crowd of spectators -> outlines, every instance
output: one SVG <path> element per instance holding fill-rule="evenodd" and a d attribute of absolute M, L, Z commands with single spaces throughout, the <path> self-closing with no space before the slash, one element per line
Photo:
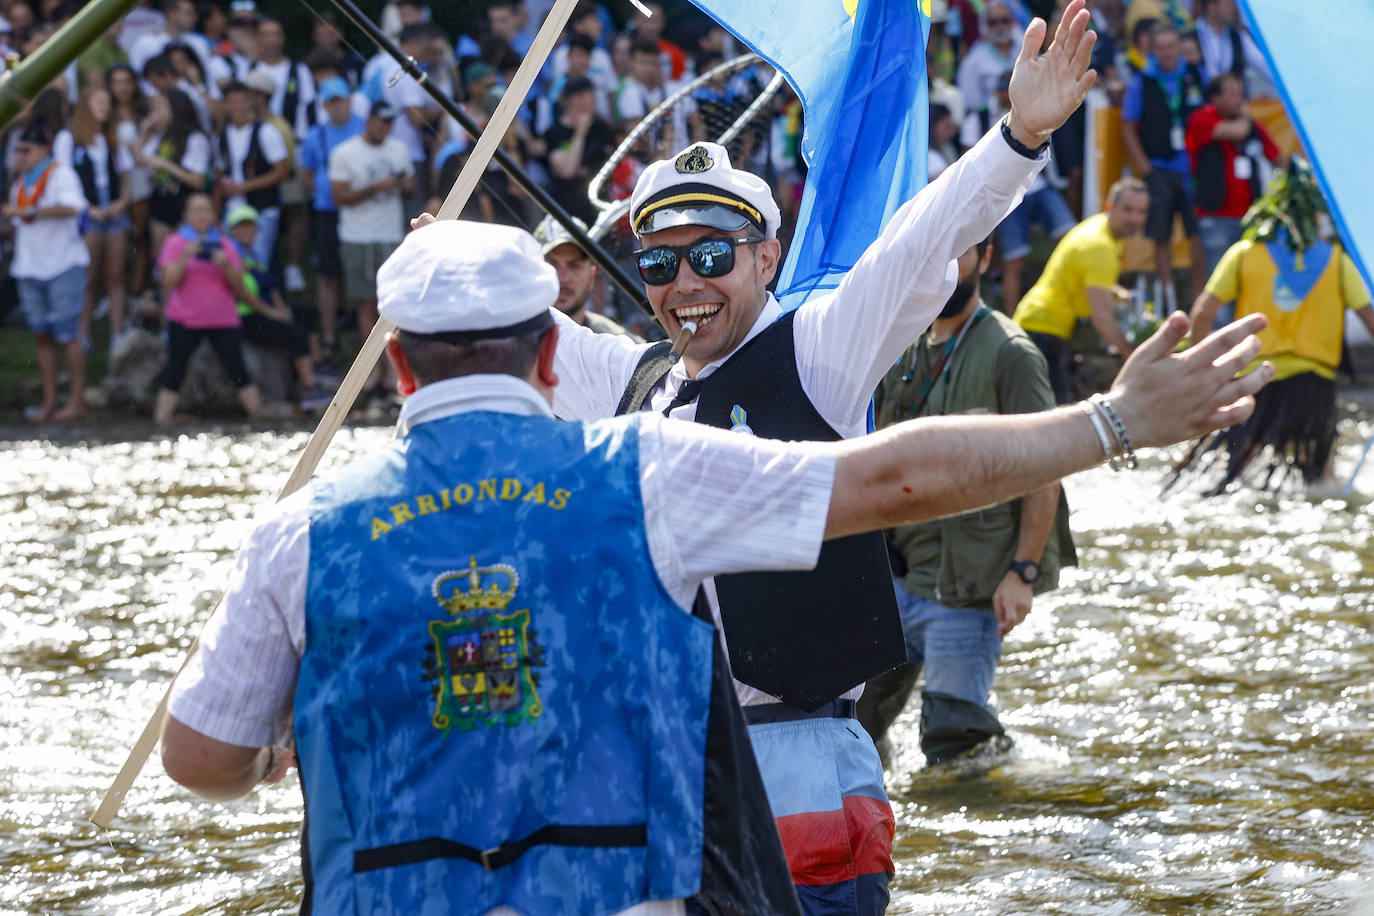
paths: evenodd
<path fill-rule="evenodd" d="M 45 400 L 30 412 L 43 421 L 78 419 L 86 414 L 78 389 L 60 408 L 55 391 L 60 352 L 76 389 L 95 322 L 103 323 L 113 352 L 133 327 L 163 332 L 168 356 L 158 417 L 169 420 L 188 346 L 211 340 L 251 411 L 257 394 L 238 372 L 244 340 L 288 355 L 296 367 L 300 404 L 309 410 L 327 401 L 329 383 L 375 320 L 374 273 L 421 210 L 437 210 L 473 146 L 467 132 L 387 54 L 361 46 L 330 12 L 318 9 L 309 43 L 291 40 L 273 10 L 249 0 L 161 0 L 138 7 L 77 59 L 4 136 L 10 290 L 37 338 Z M 1128 167 L 1151 191 L 1145 233 L 1157 242 L 1156 268 L 1170 281 L 1174 217 L 1195 238 L 1194 287 L 1239 233 L 1239 220 L 1279 150 L 1245 111 L 1246 98 L 1274 93 L 1272 78 L 1229 0 L 1092 0 L 1099 85 L 1122 110 Z M 648 2 L 652 18 L 582 0 L 502 144 L 505 153 L 569 212 L 591 226 L 600 215 L 587 186 L 641 119 L 678 89 L 743 50 L 727 32 L 686 2 Z M 933 179 L 998 120 L 1006 106 L 1007 78 L 1031 15 L 1049 18 L 1051 37 L 1065 0 L 947 0 L 935 3 L 927 60 L 931 88 L 929 172 Z M 425 0 L 397 0 L 384 7 L 382 26 L 474 123 L 485 126 L 530 44 L 552 0 L 490 0 L 460 35 L 438 27 Z M 1084 217 L 1085 118 L 1082 110 L 1053 138 L 1054 162 L 997 232 L 994 276 L 1004 310 L 1015 310 L 1036 231 L 1053 243 Z M 760 66 L 701 81 L 615 162 L 599 198 L 625 198 L 644 164 L 695 139 L 713 139 L 759 92 L 769 75 Z M 798 153 L 800 103 L 784 88 L 731 149 L 738 161 L 772 180 L 789 235 L 806 171 Z M 534 228 L 544 213 L 521 187 L 492 164 L 462 214 L 467 218 Z M 0 6 L 0 42 L 21 56 L 31 52 L 80 6 L 55 0 L 17 0 Z M 645 337 L 659 336 L 655 327 L 602 276 L 589 305 Z M 207 326 L 177 309 L 185 284 L 221 285 L 235 307 L 192 310 L 217 316 Z M 64 258 L 32 256 L 44 232 L 81 238 Z M 625 258 L 634 243 L 621 225 L 605 238 L 612 253 Z M 85 288 L 78 307 L 62 298 L 79 271 Z M 388 381 L 378 373 L 370 385 L 380 397 Z"/>

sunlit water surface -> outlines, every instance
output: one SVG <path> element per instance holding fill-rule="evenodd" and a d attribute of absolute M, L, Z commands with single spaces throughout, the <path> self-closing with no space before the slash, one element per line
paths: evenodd
<path fill-rule="evenodd" d="M 1374 561 L 1367 494 L 1374 493 L 1374 465 L 1361 471 L 1354 499 L 1300 495 L 1265 497 L 1246 492 L 1206 501 L 1184 494 L 1158 498 L 1164 459 L 1157 455 L 1134 475 L 1095 470 L 1068 481 L 1081 563 L 1007 641 L 996 698 L 1017 748 L 1000 761 L 926 772 L 915 744 L 915 702 L 896 730 L 898 750 L 888 784 L 898 821 L 893 913 L 1160 914 L 1185 913 L 1345 913 L 1362 907 L 1374 875 L 1374 781 L 1368 755 L 1374 731 Z M 136 429 L 91 445 L 9 440 L 0 463 L 0 518 L 6 519 L 0 600 L 0 914 L 294 913 L 300 893 L 297 833 L 302 808 L 295 778 L 228 807 L 199 802 L 168 780 L 154 757 L 128 796 L 112 831 L 100 831 L 87 821 L 220 593 L 234 553 L 258 509 L 273 499 L 308 435 L 234 429 L 200 429 L 169 439 Z M 389 429 L 343 430 L 325 459 L 327 468 L 385 441 Z M 1343 481 L 1374 424 L 1347 422 L 1336 471 Z"/>

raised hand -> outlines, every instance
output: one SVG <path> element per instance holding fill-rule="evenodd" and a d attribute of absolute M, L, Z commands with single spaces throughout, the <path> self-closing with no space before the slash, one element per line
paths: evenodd
<path fill-rule="evenodd" d="M 1175 311 L 1149 340 L 1138 347 L 1123 367 L 1107 396 L 1120 416 L 1134 446 L 1164 446 L 1191 439 L 1247 420 L 1255 408 L 1254 394 L 1274 377 L 1274 369 L 1268 362 L 1246 375 L 1238 376 L 1259 354 L 1260 342 L 1254 335 L 1266 325 L 1263 315 L 1251 315 L 1230 324 L 1183 353 L 1174 352 L 1190 327 L 1185 313 Z"/>
<path fill-rule="evenodd" d="M 1085 0 L 1073 0 L 1066 9 L 1052 44 L 1044 54 L 1037 56 L 1037 51 L 1043 44 L 1047 27 L 1043 19 L 1037 18 L 1027 27 L 1009 86 L 1010 110 L 1007 126 L 1018 141 L 1033 148 L 1046 141 L 1052 131 L 1062 125 L 1081 103 L 1096 79 L 1096 73 L 1088 69 L 1096 34 L 1087 30 L 1092 17 L 1085 7 Z"/>

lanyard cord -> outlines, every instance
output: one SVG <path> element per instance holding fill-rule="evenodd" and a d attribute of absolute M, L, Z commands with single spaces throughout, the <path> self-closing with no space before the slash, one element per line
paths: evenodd
<path fill-rule="evenodd" d="M 897 419 L 901 420 L 917 416 L 925 405 L 938 378 L 943 372 L 948 380 L 952 357 L 970 330 L 990 312 L 986 305 L 981 305 L 967 320 L 957 333 L 946 341 L 930 370 L 922 381 L 915 396 L 908 409 L 899 408 Z M 903 381 L 909 382 L 913 376 L 915 360 L 913 356 L 912 368 L 903 376 Z"/>

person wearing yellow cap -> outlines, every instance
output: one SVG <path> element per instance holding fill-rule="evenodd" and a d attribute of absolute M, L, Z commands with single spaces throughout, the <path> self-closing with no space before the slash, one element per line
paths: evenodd
<path fill-rule="evenodd" d="M 169 776 L 206 798 L 229 801 L 284 775 L 295 753 L 306 797 L 306 893 L 315 913 L 451 913 L 460 916 L 667 916 L 688 911 L 740 916 L 797 914 L 799 906 L 710 616 L 694 598 L 706 577 L 753 569 L 800 570 L 815 564 L 823 541 L 1012 498 L 1138 445 L 1161 445 L 1244 418 L 1269 371 L 1231 378 L 1257 352 L 1258 317 L 1231 327 L 1184 355 L 1172 353 L 1187 324 L 1178 315 L 1127 364 L 1105 407 L 1114 431 L 1099 435 L 1102 418 L 1081 406 L 1021 417 L 963 417 L 898 424 L 867 443 L 799 443 L 738 435 L 644 413 L 583 423 L 554 418 L 559 340 L 570 323 L 556 316 L 557 278 L 530 234 L 510 227 L 446 220 L 411 233 L 378 272 L 379 314 L 395 326 L 386 347 L 405 400 L 394 441 L 279 502 L 249 536 L 222 601 L 170 697 L 161 755 Z"/>
<path fill-rule="evenodd" d="M 779 208 L 766 181 L 733 165 L 724 147 L 702 141 L 645 168 L 631 196 L 630 226 L 639 239 L 637 266 L 657 320 L 682 350 L 679 362 L 666 347 L 636 346 L 563 323 L 554 411 L 564 418 L 587 419 L 642 409 L 766 438 L 831 440 L 864 434 L 871 394 L 889 367 L 936 317 L 957 284 L 957 256 L 987 235 L 1014 209 L 1048 159 L 1047 138 L 1079 105 L 1093 78 L 1086 72 L 1093 39 L 1085 34 L 1089 13 L 1074 0 L 1048 52 L 1037 57 L 1046 28 L 1039 20 L 1028 29 L 1009 86 L 1010 111 L 962 158 L 893 215 L 883 232 L 837 288 L 786 314 L 767 288 L 780 266 Z M 741 702 L 798 890 L 809 912 L 878 914 L 887 906 L 895 820 L 885 794 L 880 754 L 853 716 L 865 680 L 906 660 L 888 560 L 880 535 L 826 544 L 816 569 L 802 574 L 729 576 L 709 582 L 703 598 L 721 621 Z"/>

